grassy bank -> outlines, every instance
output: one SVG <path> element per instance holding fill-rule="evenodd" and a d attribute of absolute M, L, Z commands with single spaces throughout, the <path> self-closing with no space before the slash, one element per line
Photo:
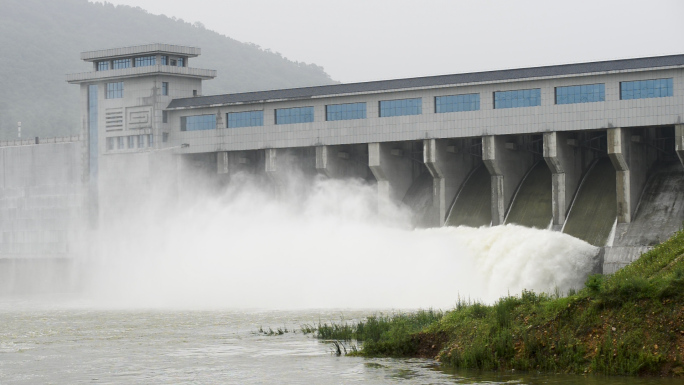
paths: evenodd
<path fill-rule="evenodd" d="M 549 372 L 596 373 L 618 375 L 653 375 L 684 376 L 684 232 L 680 231 L 667 241 L 645 254 L 637 261 L 611 276 L 590 276 L 582 290 L 564 297 L 525 291 L 519 295 L 502 298 L 492 306 L 459 301 L 455 309 L 444 313 L 428 311 L 389 316 L 378 315 L 354 324 L 322 324 L 315 328 L 318 338 L 362 341 L 362 347 L 358 354 L 369 356 L 411 356 L 436 357 L 444 363 L 455 367 L 491 370 L 507 370 L 511 369 Z"/>

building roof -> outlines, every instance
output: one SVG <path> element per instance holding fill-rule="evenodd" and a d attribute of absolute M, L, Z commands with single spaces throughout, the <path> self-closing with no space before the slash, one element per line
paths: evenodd
<path fill-rule="evenodd" d="M 679 66 L 684 66 L 684 54 L 676 55 L 569 64 L 526 68 L 446 75 L 354 83 L 328 85 L 320 86 L 230 94 L 174 99 L 167 108 L 172 109 L 194 108 L 218 105 L 245 104 L 272 101 L 305 99 L 349 94 L 370 93 L 385 91 L 398 90 L 505 81 L 599 73 Z"/>
<path fill-rule="evenodd" d="M 81 59 L 85 61 L 95 61 L 105 59 L 110 59 L 122 57 L 128 57 L 143 54 L 166 54 L 179 55 L 189 57 L 198 57 L 201 53 L 201 48 L 157 43 L 152 44 L 108 49 L 82 52 L 81 55 Z"/>

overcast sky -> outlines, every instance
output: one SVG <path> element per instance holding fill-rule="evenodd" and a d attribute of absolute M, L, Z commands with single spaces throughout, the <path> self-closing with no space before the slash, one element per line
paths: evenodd
<path fill-rule="evenodd" d="M 108 0 L 109 3 L 138 6 L 152 13 L 204 24 L 206 28 L 243 42 L 250 42 L 277 52 L 290 59 L 320 65 L 336 80 L 350 82 L 456 73 L 508 68 L 669 54 L 684 53 L 684 0 L 501 0 L 191 0 Z"/>

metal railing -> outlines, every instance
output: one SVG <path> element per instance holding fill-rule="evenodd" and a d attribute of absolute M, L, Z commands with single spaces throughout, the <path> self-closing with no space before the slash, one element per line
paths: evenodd
<path fill-rule="evenodd" d="M 61 143 L 76 142 L 84 140 L 84 137 L 81 135 L 75 135 L 73 136 L 56 137 L 44 138 L 36 137 L 28 139 L 20 139 L 16 140 L 0 141 L 0 147 L 19 146 Z"/>

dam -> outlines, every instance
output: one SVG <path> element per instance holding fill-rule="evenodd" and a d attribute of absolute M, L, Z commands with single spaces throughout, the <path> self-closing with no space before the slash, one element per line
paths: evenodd
<path fill-rule="evenodd" d="M 200 48 L 163 44 L 147 45 L 82 52 L 81 59 L 92 64 L 92 71 L 67 75 L 67 82 L 80 86 L 82 127 L 78 136 L 69 138 L 34 138 L 0 143 L 0 262 L 10 271 L 20 272 L 34 261 L 59 262 L 90 253 L 89 237 L 101 224 L 125 218 L 127 212 L 141 210 L 151 199 L 191 199 L 200 180 L 223 186 L 239 182 L 238 176 L 245 173 L 264 179 L 277 195 L 291 170 L 332 179 L 355 178 L 376 186 L 379 211 L 389 204 L 411 206 L 417 227 L 521 225 L 567 233 L 602 249 L 602 272 L 610 274 L 683 227 L 684 209 L 684 55 L 639 58 L 302 88 L 204 96 L 201 83 L 217 76 L 216 71 L 189 67 L 190 60 L 202 54 Z M 5 287 L 18 285 L 4 279 Z"/>

